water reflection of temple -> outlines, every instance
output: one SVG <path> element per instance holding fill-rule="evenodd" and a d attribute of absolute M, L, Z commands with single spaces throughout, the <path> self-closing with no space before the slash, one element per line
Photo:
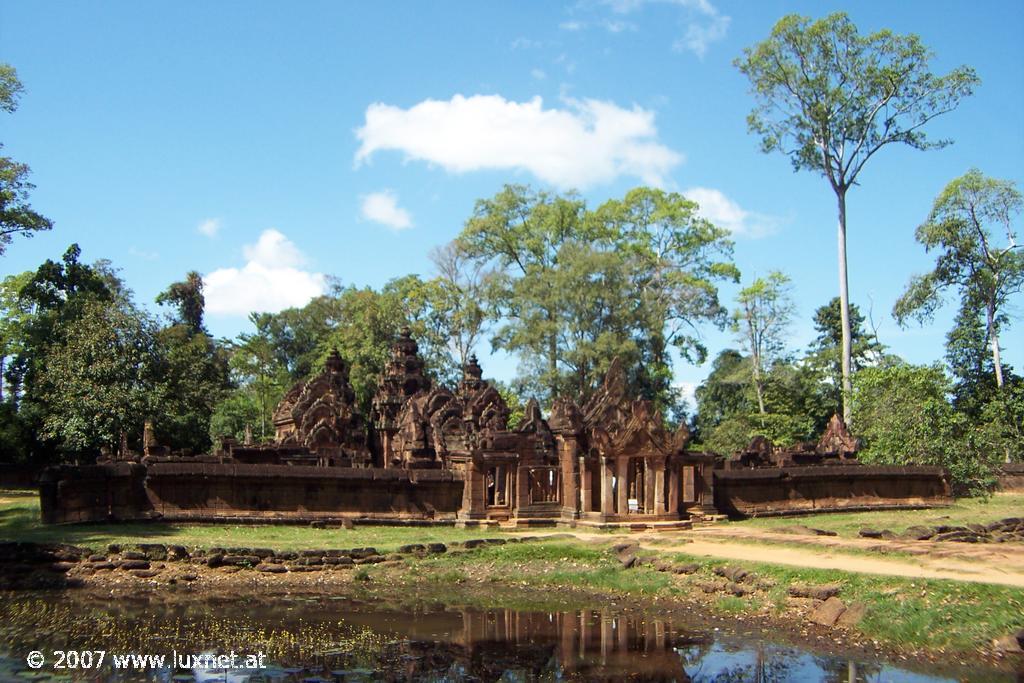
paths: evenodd
<path fill-rule="evenodd" d="M 689 681 L 675 648 L 678 641 L 685 637 L 666 622 L 649 616 L 614 615 L 606 611 L 585 610 L 576 612 L 526 613 L 507 611 L 466 613 L 467 650 L 471 652 L 488 643 L 534 644 L 541 640 L 550 640 L 551 658 L 564 678 L 594 681 L 639 680 L 662 680 Z"/>
<path fill-rule="evenodd" d="M 470 680 L 536 680 L 554 676 L 558 680 L 614 681 L 690 681 L 677 648 L 704 640 L 681 630 L 664 620 L 643 614 L 626 615 L 597 610 L 558 612 L 520 612 L 504 609 L 418 614 L 411 632 L 404 623 L 396 635 L 401 635 L 381 659 L 395 664 L 405 680 L 440 680 L 456 672 Z M 365 625 L 381 630 L 380 614 L 368 616 Z M 349 616 L 358 622 L 359 614 Z"/>

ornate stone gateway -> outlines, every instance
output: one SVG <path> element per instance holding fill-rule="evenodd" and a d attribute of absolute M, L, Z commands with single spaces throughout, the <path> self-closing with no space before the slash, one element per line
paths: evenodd
<path fill-rule="evenodd" d="M 684 424 L 674 434 L 667 431 L 661 416 L 648 401 L 629 399 L 626 395 L 626 381 L 624 371 L 617 358 L 612 364 L 599 391 L 581 408 L 564 399 L 555 402 L 550 423 L 558 437 L 568 484 L 566 489 L 582 521 L 596 523 L 668 522 L 695 515 L 713 514 L 713 456 L 686 452 L 690 435 Z"/>

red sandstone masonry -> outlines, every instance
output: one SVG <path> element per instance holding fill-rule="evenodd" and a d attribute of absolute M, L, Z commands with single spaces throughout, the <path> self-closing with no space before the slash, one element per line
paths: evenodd
<path fill-rule="evenodd" d="M 227 517 L 256 517 L 312 519 L 347 517 L 446 521 L 454 519 L 462 500 L 462 482 L 450 471 L 419 472 L 373 468 L 364 469 L 266 465 L 161 463 L 150 466 L 146 481 L 147 496 L 153 509 L 166 520 Z"/>
<path fill-rule="evenodd" d="M 810 512 L 919 507 L 950 504 L 952 499 L 948 480 L 943 468 L 924 466 L 906 467 L 884 466 L 808 466 L 803 467 L 725 470 L 715 471 L 715 500 L 717 509 L 728 514 L 748 516 L 779 515 Z"/>

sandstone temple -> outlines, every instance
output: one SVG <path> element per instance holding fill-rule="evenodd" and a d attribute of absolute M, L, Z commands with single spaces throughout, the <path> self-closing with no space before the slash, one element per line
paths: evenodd
<path fill-rule="evenodd" d="M 547 418 L 532 399 L 518 425 L 509 426 L 510 410 L 498 390 L 486 381 L 475 357 L 469 360 L 456 387 L 435 386 L 427 375 L 415 341 L 405 329 L 396 339 L 367 416 L 360 413 L 348 376 L 348 364 L 335 352 L 328 357 L 321 373 L 290 388 L 274 412 L 275 442 L 257 445 L 226 439 L 218 452 L 198 456 L 169 454 L 154 444 L 150 432 L 141 458 L 110 458 L 93 466 L 61 466 L 45 471 L 41 485 L 43 518 L 49 522 L 158 518 L 170 520 L 315 522 L 452 523 L 463 525 L 579 525 L 672 528 L 720 514 L 775 514 L 807 510 L 918 506 L 948 501 L 950 488 L 940 468 L 882 468 L 857 465 L 855 441 L 836 417 L 819 443 L 779 451 L 764 439 L 756 439 L 748 449 L 716 464 L 715 455 L 691 451 L 685 425 L 672 433 L 650 402 L 628 396 L 624 369 L 614 360 L 600 388 L 582 405 L 565 398 L 556 399 Z"/>

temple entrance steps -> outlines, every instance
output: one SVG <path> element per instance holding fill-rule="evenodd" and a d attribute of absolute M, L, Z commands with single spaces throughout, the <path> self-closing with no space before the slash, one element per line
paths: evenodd
<path fill-rule="evenodd" d="M 639 519 L 626 521 L 605 521 L 581 519 L 568 523 L 563 523 L 562 526 L 577 527 L 584 527 L 605 530 L 636 532 L 659 531 L 674 531 L 691 529 L 693 525 L 691 520 L 674 520 L 660 521 Z"/>
<path fill-rule="evenodd" d="M 716 513 L 710 513 L 699 511 L 694 511 L 689 513 L 689 521 L 691 521 L 694 526 L 709 526 L 719 522 L 727 521 L 729 519 L 727 515 Z"/>

